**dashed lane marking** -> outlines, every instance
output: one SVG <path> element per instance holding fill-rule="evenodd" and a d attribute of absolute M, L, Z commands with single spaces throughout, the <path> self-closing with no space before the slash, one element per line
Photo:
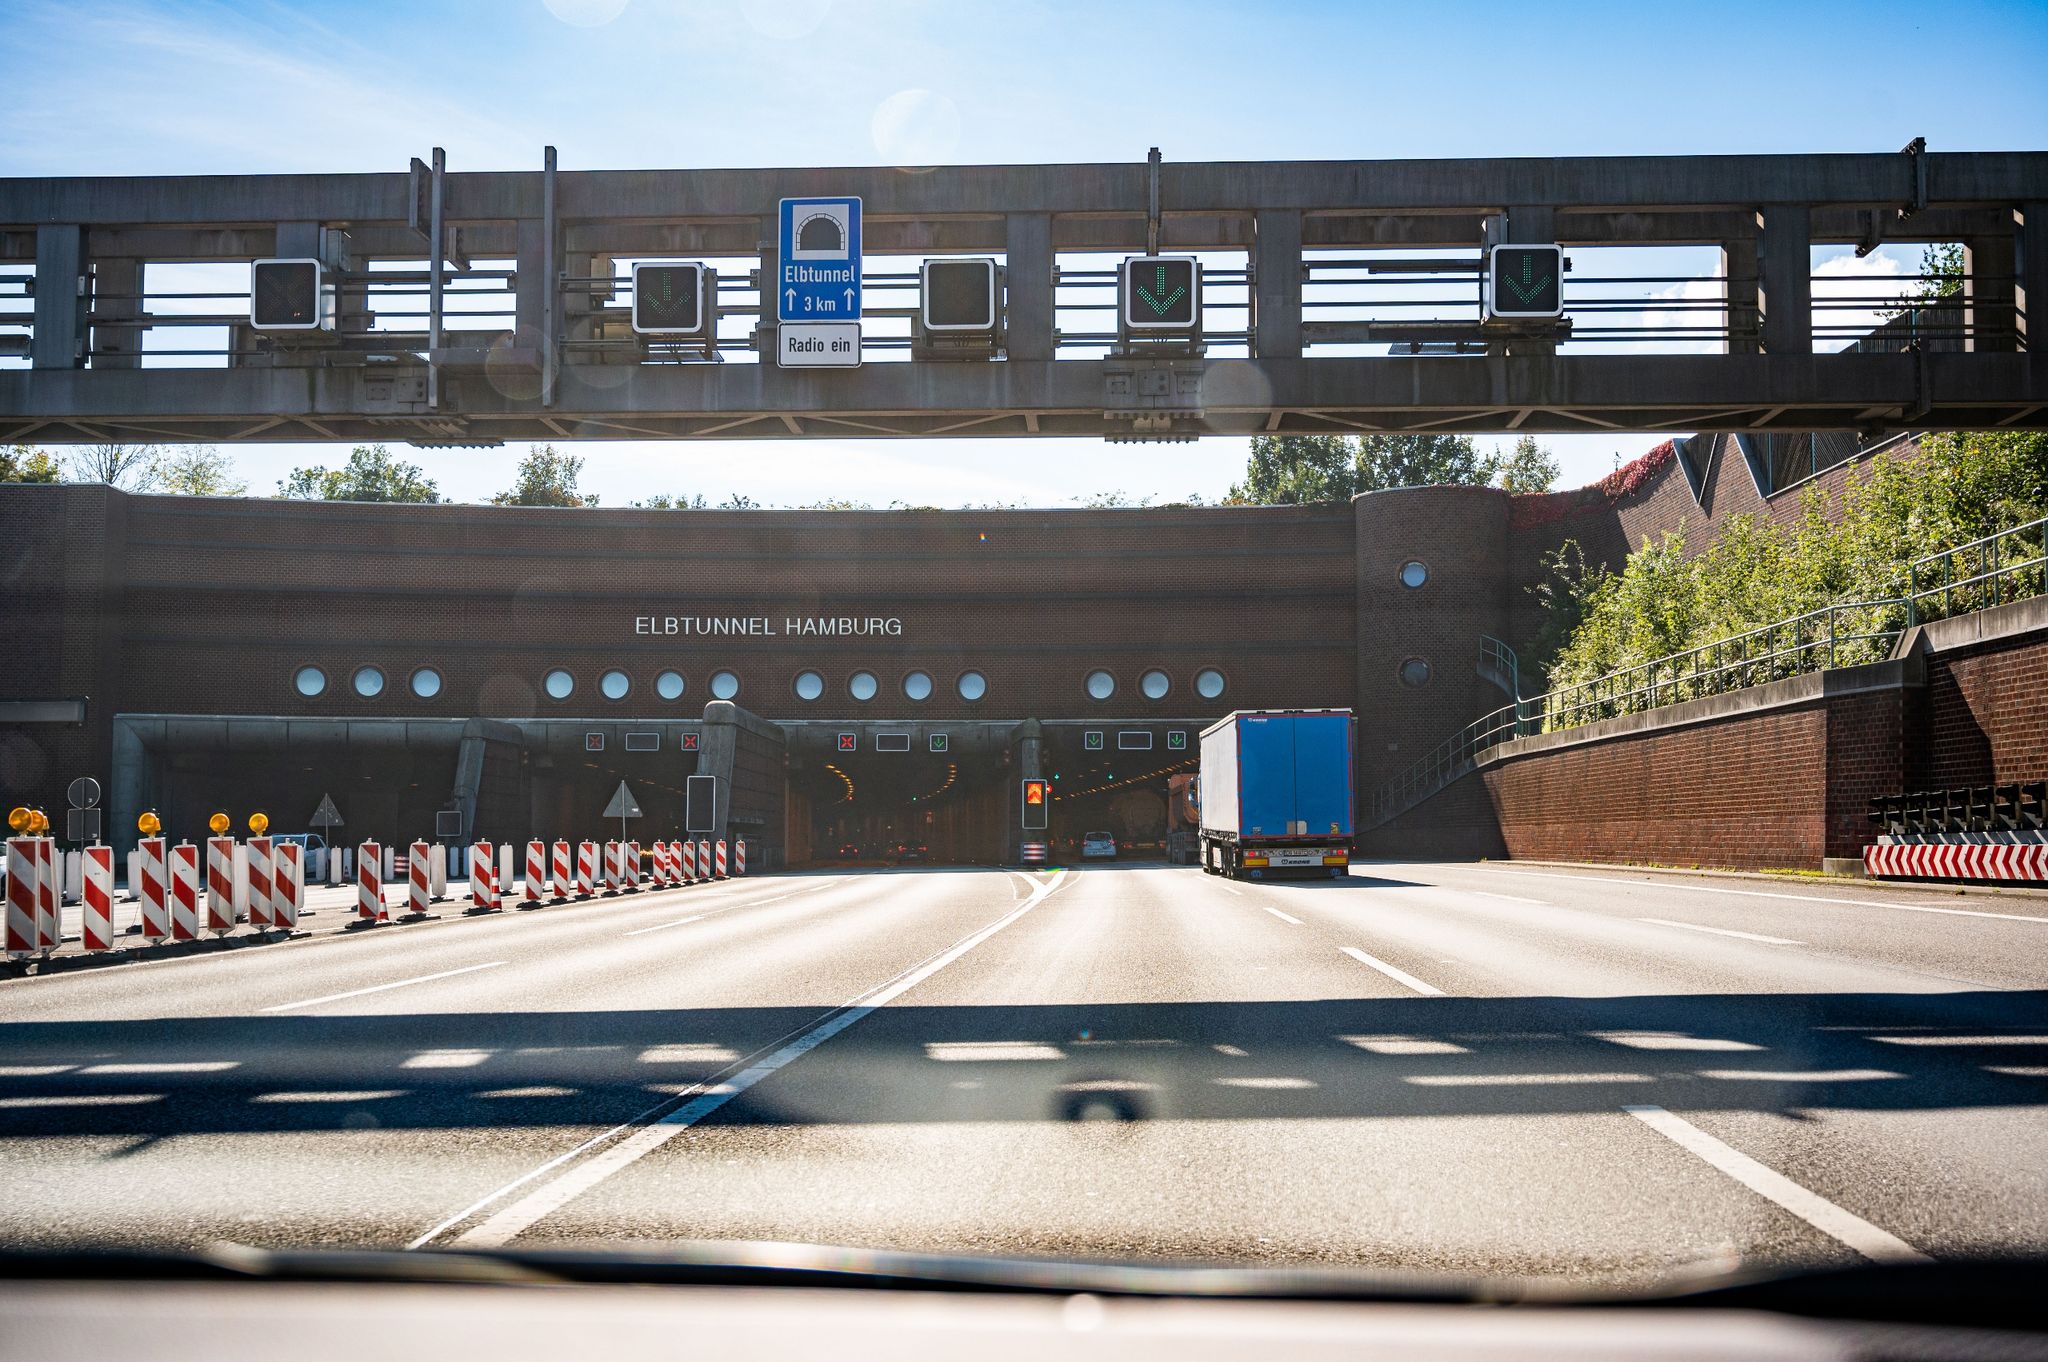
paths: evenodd
<path fill-rule="evenodd" d="M 1338 948 L 1344 953 L 1414 991 L 1425 996 L 1446 996 L 1444 991 L 1422 981 L 1393 965 L 1354 947 L 1346 946 Z"/>
<path fill-rule="evenodd" d="M 507 962 L 497 961 L 476 964 L 436 973 L 308 999 L 258 1009 L 265 1014 L 299 1009 L 438 980 L 501 966 Z"/>
<path fill-rule="evenodd" d="M 1640 917 L 1635 920 L 1640 922 L 1746 940 L 1765 944 L 1788 945 L 1803 945 L 1801 941 L 1723 928 L 1652 917 Z"/>

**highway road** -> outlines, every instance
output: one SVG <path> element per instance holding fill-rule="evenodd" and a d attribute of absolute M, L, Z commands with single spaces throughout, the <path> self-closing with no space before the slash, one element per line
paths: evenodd
<path fill-rule="evenodd" d="M 797 1240 L 935 1251 L 1337 1265 L 1641 1282 L 1700 1264 L 1810 1265 L 2048 1250 L 2048 899 L 1487 864 L 1360 866 L 1343 882 L 1240 884 L 1156 864 L 1044 871 L 934 868 L 770 876 L 584 904 L 308 938 L 280 946 L 0 981 L 0 1243 L 470 1246 L 711 1239 Z"/>

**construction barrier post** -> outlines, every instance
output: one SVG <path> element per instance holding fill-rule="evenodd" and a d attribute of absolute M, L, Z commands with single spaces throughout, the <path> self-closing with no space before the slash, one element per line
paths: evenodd
<path fill-rule="evenodd" d="M 138 841 L 136 890 L 140 902 L 141 934 L 145 943 L 154 944 L 167 939 L 171 934 L 168 888 L 167 844 L 163 838 L 145 838 Z"/>
<path fill-rule="evenodd" d="M 200 907 L 202 896 L 200 865 L 200 849 L 193 843 L 180 843 L 170 848 L 171 932 L 173 941 L 188 942 L 197 940 L 200 927 Z"/>
<path fill-rule="evenodd" d="M 602 847 L 603 877 L 603 891 L 607 896 L 620 894 L 623 889 L 623 843 L 607 840 Z"/>
<path fill-rule="evenodd" d="M 654 888 L 668 888 L 667 861 L 667 851 L 664 843 L 657 841 L 651 845 L 651 883 Z"/>
<path fill-rule="evenodd" d="M 429 867 L 429 846 L 424 842 L 416 841 L 410 845 L 407 858 L 408 906 L 410 916 L 428 916 L 431 893 L 431 873 Z"/>
<path fill-rule="evenodd" d="M 244 844 L 247 867 L 248 917 L 252 929 L 261 932 L 269 931 L 273 925 L 275 857 L 273 840 L 266 836 L 250 836 Z"/>
<path fill-rule="evenodd" d="M 206 840 L 206 873 L 203 929 L 217 933 L 232 931 L 235 922 L 234 902 L 233 859 L 235 841 L 232 837 L 214 836 Z"/>
<path fill-rule="evenodd" d="M 582 841 L 577 844 L 576 871 L 576 885 L 578 897 L 584 899 L 592 898 L 597 891 L 596 886 L 598 866 L 598 853 L 596 843 L 589 841 Z"/>
<path fill-rule="evenodd" d="M 365 842 L 359 846 L 356 857 L 358 898 L 358 917 L 360 921 L 374 923 L 388 919 L 383 899 L 383 882 L 384 848 L 374 842 Z"/>
<path fill-rule="evenodd" d="M 714 845 L 714 878 L 725 879 L 728 875 L 728 862 L 727 843 L 724 838 L 718 838 Z"/>
<path fill-rule="evenodd" d="M 747 844 L 745 839 L 737 839 L 734 844 L 734 864 L 733 875 L 742 877 L 746 872 L 746 848 Z"/>
<path fill-rule="evenodd" d="M 471 850 L 469 858 L 470 894 L 474 907 L 480 910 L 495 911 L 500 908 L 496 884 L 494 850 L 489 842 L 478 842 Z"/>
<path fill-rule="evenodd" d="M 295 929 L 304 900 L 305 870 L 305 848 L 296 843 L 287 842 L 276 846 L 274 856 L 271 907 L 271 923 L 274 928 L 288 932 Z"/>
<path fill-rule="evenodd" d="M 630 840 L 625 843 L 624 872 L 624 887 L 626 892 L 637 892 L 640 887 L 643 856 L 642 845 L 636 840 Z"/>
<path fill-rule="evenodd" d="M 83 950 L 91 952 L 111 950 L 112 946 L 113 852 L 109 846 L 97 845 L 83 849 L 81 890 L 82 920 L 81 939 Z"/>
<path fill-rule="evenodd" d="M 685 841 L 679 843 L 685 882 L 694 883 L 697 879 L 697 861 L 694 841 Z"/>
<path fill-rule="evenodd" d="M 708 881 L 714 878 L 711 844 L 708 840 L 701 839 L 696 842 L 699 878 L 702 881 Z"/>
<path fill-rule="evenodd" d="M 565 901 L 571 897 L 575 865 L 574 850 L 567 841 L 557 840 L 552 845 L 552 896 L 555 901 Z"/>
<path fill-rule="evenodd" d="M 59 852 L 61 872 L 61 887 L 60 904 L 70 902 L 82 902 L 83 859 L 80 852 Z"/>
<path fill-rule="evenodd" d="M 524 885 L 524 902 L 527 907 L 537 907 L 545 896 L 548 880 L 549 850 L 546 844 L 538 840 L 527 843 Z"/>
<path fill-rule="evenodd" d="M 443 844 L 435 843 L 429 849 L 428 857 L 430 899 L 439 902 L 447 897 L 450 849 Z"/>
<path fill-rule="evenodd" d="M 35 953 L 37 936 L 37 902 L 39 894 L 36 855 L 32 846 L 34 838 L 8 838 L 7 843 L 7 912 L 5 928 L 6 953 L 10 959 L 23 959 Z"/>
<path fill-rule="evenodd" d="M 35 838 L 37 901 L 35 922 L 37 937 L 37 950 L 44 955 L 54 951 L 61 943 L 61 921 L 58 878 L 58 857 L 54 840 L 47 837 Z"/>

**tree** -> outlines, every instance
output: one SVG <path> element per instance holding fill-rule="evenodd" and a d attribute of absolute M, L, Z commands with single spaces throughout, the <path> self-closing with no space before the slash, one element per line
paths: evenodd
<path fill-rule="evenodd" d="M 1559 476 L 1560 466 L 1555 457 L 1537 443 L 1533 436 L 1525 434 L 1518 439 L 1512 451 L 1500 464 L 1502 487 L 1511 493 L 1540 493 L 1549 491 Z"/>
<path fill-rule="evenodd" d="M 396 459 L 385 445 L 354 447 L 346 464 L 336 469 L 317 466 L 296 468 L 278 487 L 280 497 L 335 501 L 433 504 L 443 501 L 435 482 L 425 477 L 419 466 Z"/>
<path fill-rule="evenodd" d="M 1141 498 L 1132 496 L 1119 489 L 1108 492 L 1098 492 L 1083 498 L 1077 498 L 1086 509 L 1112 509 L 1145 507 L 1151 503 L 1152 497 L 1148 495 Z"/>
<path fill-rule="evenodd" d="M 247 482 L 233 478 L 234 468 L 232 460 L 212 445 L 184 446 L 162 458 L 157 465 L 159 490 L 167 494 L 205 496 L 236 497 L 247 494 Z"/>
<path fill-rule="evenodd" d="M 161 481 L 160 465 L 165 456 L 163 449 L 155 444 L 128 445 L 111 443 L 75 446 L 62 459 L 67 481 L 79 483 L 102 483 L 132 492 L 147 492 L 155 489 Z"/>
<path fill-rule="evenodd" d="M 1489 484 L 1503 464 L 1499 457 L 1478 451 L 1470 437 L 1446 434 L 1367 434 L 1354 436 L 1254 436 L 1244 482 L 1234 485 L 1225 500 L 1236 504 L 1299 504 L 1342 501 L 1363 492 L 1413 486 Z"/>
<path fill-rule="evenodd" d="M 763 509 L 762 505 L 747 495 L 735 492 L 718 508 L 729 510 L 742 510 Z"/>
<path fill-rule="evenodd" d="M 16 444 L 9 446 L 0 446 L 0 483 L 20 483 L 53 484 L 62 480 L 60 467 L 55 459 L 42 449 L 26 444 Z"/>
<path fill-rule="evenodd" d="M 585 459 L 558 451 L 551 445 L 529 446 L 529 454 L 520 462 L 514 487 L 492 498 L 493 504 L 513 506 L 578 507 L 598 505 L 598 496 L 580 494 L 577 484 Z"/>
<path fill-rule="evenodd" d="M 678 510 L 704 509 L 707 505 L 706 498 L 700 493 L 693 497 L 686 494 L 671 496 L 667 494 L 656 494 L 643 501 L 637 501 L 630 503 L 634 507 L 647 509 Z"/>

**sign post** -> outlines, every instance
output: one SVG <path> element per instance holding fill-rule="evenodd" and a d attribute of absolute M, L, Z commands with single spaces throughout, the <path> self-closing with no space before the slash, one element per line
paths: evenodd
<path fill-rule="evenodd" d="M 627 837 L 626 820 L 643 816 L 641 808 L 625 781 L 621 780 L 618 787 L 601 815 L 606 818 L 618 817 L 621 823 L 621 843 L 625 842 Z"/>
<path fill-rule="evenodd" d="M 332 836 L 332 828 L 343 825 L 344 821 L 330 794 L 323 792 L 322 799 L 309 821 L 310 825 L 322 828 L 323 839 L 325 843 L 326 881 L 331 886 L 338 883 L 340 855 Z"/>
<path fill-rule="evenodd" d="M 776 362 L 779 367 L 858 367 L 860 363 L 861 275 L 861 200 L 855 196 L 779 200 Z"/>

